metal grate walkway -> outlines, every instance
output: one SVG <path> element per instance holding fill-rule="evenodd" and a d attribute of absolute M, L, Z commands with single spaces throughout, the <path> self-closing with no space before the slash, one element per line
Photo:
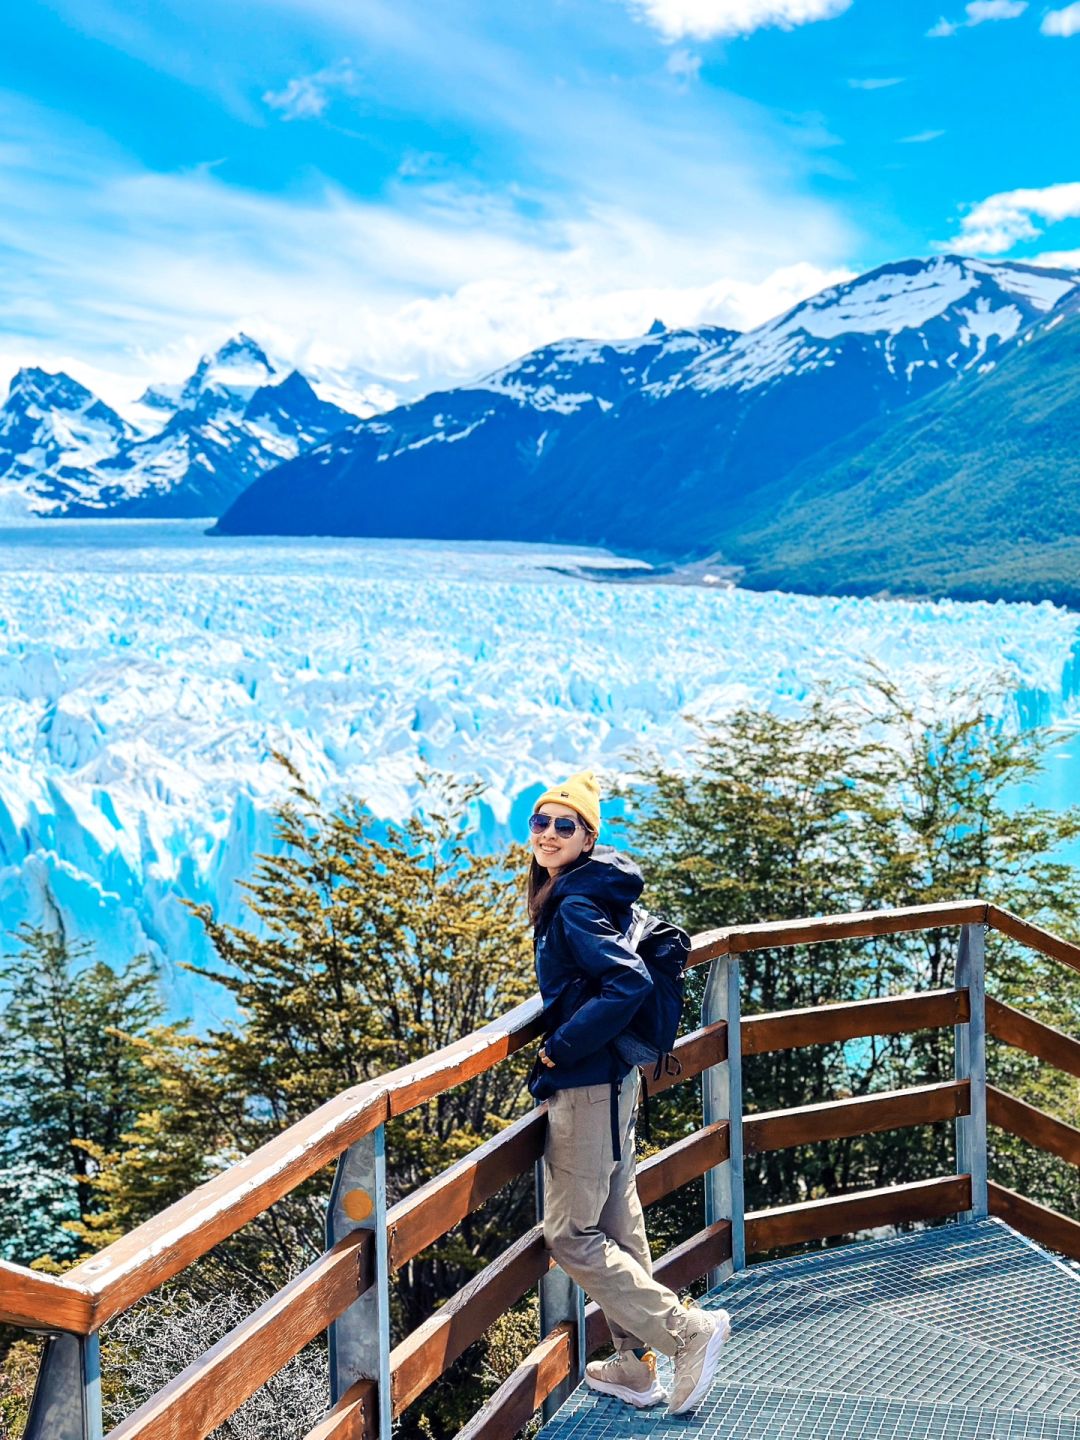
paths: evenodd
<path fill-rule="evenodd" d="M 707 1440 L 944 1440 L 1080 1440 L 1080 1268 L 1049 1255 L 996 1219 L 944 1227 L 756 1266 L 737 1275 L 700 1302 L 707 1308 L 725 1307 L 732 1315 L 733 1331 L 717 1381 L 705 1402 L 692 1414 L 668 1418 L 662 1406 L 643 1412 L 580 1387 L 541 1432 L 541 1440 L 661 1440 L 693 1433 Z M 670 1382 L 670 1363 L 661 1360 L 661 1373 Z"/>

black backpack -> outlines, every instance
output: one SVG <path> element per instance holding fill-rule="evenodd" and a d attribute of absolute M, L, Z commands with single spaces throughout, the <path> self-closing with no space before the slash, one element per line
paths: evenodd
<path fill-rule="evenodd" d="M 677 926 L 635 905 L 627 941 L 646 966 L 653 983 L 652 993 L 636 1014 L 627 1029 L 615 1038 L 612 1044 L 622 1060 L 636 1067 L 653 1070 L 653 1080 L 659 1080 L 662 1073 L 677 1074 L 682 1066 L 671 1052 L 678 1034 L 684 1002 L 685 970 L 691 947 L 690 936 Z"/>

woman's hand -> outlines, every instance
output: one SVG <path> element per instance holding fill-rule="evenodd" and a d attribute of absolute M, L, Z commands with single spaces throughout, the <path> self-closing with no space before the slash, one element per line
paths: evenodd
<path fill-rule="evenodd" d="M 555 1062 L 548 1057 L 543 1047 L 541 1047 L 538 1058 L 547 1068 L 555 1068 Z"/>

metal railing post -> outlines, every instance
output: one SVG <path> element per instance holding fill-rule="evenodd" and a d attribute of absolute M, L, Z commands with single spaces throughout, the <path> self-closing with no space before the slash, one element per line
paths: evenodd
<path fill-rule="evenodd" d="M 731 1219 L 732 1258 L 710 1272 L 709 1285 L 712 1289 L 734 1272 L 745 1268 L 744 1182 L 742 1114 L 742 1064 L 738 957 L 729 955 L 714 958 L 710 965 L 702 1005 L 702 1026 L 725 1020 L 727 1025 L 727 1061 L 703 1071 L 703 1123 L 707 1126 L 723 1118 L 729 1121 L 729 1160 L 705 1173 L 705 1222 L 707 1227 L 721 1219 Z"/>
<path fill-rule="evenodd" d="M 386 1212 L 385 1133 L 382 1125 L 352 1145 L 339 1159 L 328 1206 L 326 1232 L 328 1248 L 356 1229 L 371 1229 L 374 1234 L 374 1282 L 329 1327 L 330 1406 L 335 1405 L 352 1385 L 364 1377 L 377 1381 L 379 1440 L 390 1440 L 392 1419 L 390 1373 L 389 1275 Z"/>
<path fill-rule="evenodd" d="M 968 990 L 970 1003 L 970 1021 L 954 1026 L 955 1079 L 970 1081 L 970 1113 L 956 1119 L 956 1168 L 958 1174 L 971 1174 L 972 1209 L 959 1215 L 959 1220 L 972 1220 L 986 1217 L 988 1213 L 986 1096 L 985 956 L 985 926 L 978 923 L 962 926 L 955 969 L 955 985 Z"/>
<path fill-rule="evenodd" d="M 569 1371 L 566 1377 L 542 1402 L 542 1417 L 546 1423 L 582 1381 L 586 1362 L 584 1313 L 585 1307 L 584 1291 L 558 1266 L 552 1264 L 539 1281 L 540 1337 L 544 1338 L 560 1323 L 569 1322 L 574 1325 L 576 1341 Z M 544 1162 L 542 1158 L 534 1166 L 537 1223 L 542 1222 L 544 1211 Z"/>
<path fill-rule="evenodd" d="M 101 1440 L 103 1430 L 98 1336 L 85 1337 L 66 1333 L 48 1334 L 23 1440 Z"/>

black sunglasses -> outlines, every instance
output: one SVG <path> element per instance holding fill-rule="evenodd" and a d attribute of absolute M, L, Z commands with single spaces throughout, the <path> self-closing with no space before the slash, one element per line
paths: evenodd
<path fill-rule="evenodd" d="M 581 823 L 569 817 L 553 817 L 549 815 L 540 813 L 535 813 L 530 816 L 529 822 L 529 828 L 532 833 L 537 834 L 544 833 L 553 822 L 555 834 L 562 838 L 569 838 L 573 836 Z M 582 824 L 579 828 L 586 828 Z"/>

